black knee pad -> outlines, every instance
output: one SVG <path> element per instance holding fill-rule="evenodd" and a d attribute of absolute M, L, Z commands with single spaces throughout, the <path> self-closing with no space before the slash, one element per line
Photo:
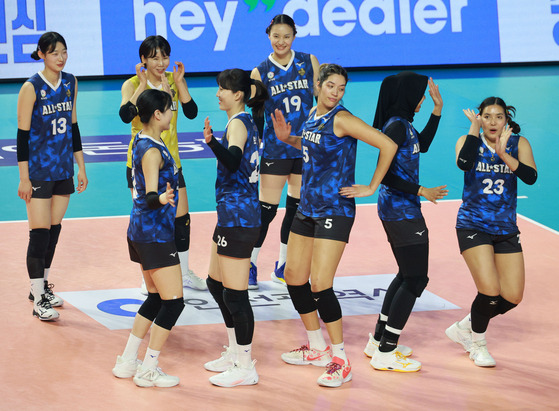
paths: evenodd
<path fill-rule="evenodd" d="M 404 278 L 401 286 L 409 291 L 414 295 L 419 298 L 429 282 L 429 278 L 426 276 L 420 276 L 414 277 Z"/>
<path fill-rule="evenodd" d="M 478 292 L 478 293 L 472 304 L 472 310 L 486 317 L 490 318 L 494 317 L 498 307 L 500 300 L 500 296 L 489 296 Z"/>
<path fill-rule="evenodd" d="M 319 292 L 313 292 L 312 295 L 313 299 L 316 303 L 318 310 L 320 316 L 324 323 L 329 323 L 334 322 L 342 318 L 342 314 L 341 307 L 337 298 L 332 288 L 330 288 Z"/>
<path fill-rule="evenodd" d="M 235 322 L 247 322 L 253 320 L 253 312 L 250 303 L 248 295 L 248 290 L 244 290 L 242 291 L 224 288 L 223 299 Z"/>
<path fill-rule="evenodd" d="M 299 314 L 306 314 L 315 311 L 317 307 L 314 300 L 312 295 L 311 286 L 309 282 L 302 285 L 287 285 L 287 288 L 294 307 Z"/>
<path fill-rule="evenodd" d="M 495 315 L 502 314 L 500 315 L 504 314 L 517 306 L 519 304 L 515 304 L 505 299 L 501 296 L 499 296 L 499 302 Z"/>
<path fill-rule="evenodd" d="M 50 268 L 58 241 L 61 230 L 61 223 L 56 225 L 52 225 L 49 231 L 50 236 L 49 243 L 45 257 L 45 268 Z"/>
<path fill-rule="evenodd" d="M 221 301 L 223 301 L 223 296 L 224 288 L 223 283 L 216 280 L 208 276 L 206 280 L 206 282 L 209 291 L 216 301 L 216 302 Z"/>
<path fill-rule="evenodd" d="M 261 247 L 266 237 L 269 225 L 273 220 L 277 213 L 278 205 L 271 204 L 264 202 L 260 202 L 261 216 L 261 224 L 260 235 L 258 240 L 255 245 L 255 249 Z"/>
<path fill-rule="evenodd" d="M 41 228 L 42 229 L 34 229 L 30 230 L 29 235 L 29 241 L 27 253 L 27 257 L 40 258 L 45 258 L 46 253 L 48 249 L 50 238 L 50 230 Z"/>
<path fill-rule="evenodd" d="M 189 250 L 190 240 L 190 214 L 188 213 L 183 216 L 175 218 L 175 244 L 178 252 L 183 252 Z"/>
<path fill-rule="evenodd" d="M 178 319 L 184 308 L 184 301 L 183 297 L 182 297 L 171 300 L 162 300 L 161 304 L 161 308 L 155 319 L 154 324 L 170 331 Z"/>
<path fill-rule="evenodd" d="M 292 197 L 288 195 L 286 198 L 286 206 L 285 215 L 282 224 L 280 234 L 280 239 L 283 244 L 287 244 L 292 223 L 297 210 L 299 205 L 300 199 Z"/>
<path fill-rule="evenodd" d="M 150 321 L 154 321 L 161 308 L 162 302 L 159 293 L 148 293 L 147 297 L 143 304 L 139 307 L 138 314 Z"/>

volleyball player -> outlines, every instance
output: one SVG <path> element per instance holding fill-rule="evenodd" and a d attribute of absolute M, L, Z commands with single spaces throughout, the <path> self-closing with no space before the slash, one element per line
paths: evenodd
<path fill-rule="evenodd" d="M 179 186 L 178 195 L 180 199 L 176 213 L 175 234 L 175 239 L 180 261 L 183 279 L 183 286 L 198 290 L 207 290 L 206 283 L 189 269 L 190 219 L 185 181 L 183 176 L 179 153 L 177 133 L 178 103 L 180 102 L 183 114 L 190 119 L 194 119 L 197 115 L 198 109 L 189 92 L 187 84 L 184 78 L 185 70 L 183 63 L 178 60 L 171 73 L 166 71 L 170 63 L 171 46 L 163 36 L 148 36 L 139 47 L 139 54 L 141 62 L 136 65 L 136 75 L 124 82 L 121 92 L 122 100 L 119 114 L 123 122 L 132 124 L 132 139 L 129 145 L 127 161 L 127 173 L 128 187 L 132 190 L 132 180 L 131 171 L 132 165 L 131 152 L 133 140 L 137 133 L 141 130 L 142 125 L 135 106 L 138 97 L 145 89 L 159 89 L 168 92 L 173 100 L 172 108 L 173 116 L 170 128 L 162 134 L 162 138 L 172 155 L 179 169 Z M 144 283 L 142 283 L 142 293 L 147 294 Z"/>
<path fill-rule="evenodd" d="M 261 114 L 265 101 L 268 97 L 266 88 L 261 82 L 250 78 L 249 72 L 239 69 L 230 69 L 222 72 L 217 76 L 218 89 L 217 94 L 220 109 L 227 113 L 228 121 L 224 135 L 220 143 L 213 137 L 209 119 L 205 120 L 204 134 L 205 140 L 216 156 L 217 160 L 216 198 L 217 206 L 217 224 L 214 232 L 207 283 L 210 292 L 221 310 L 228 335 L 229 345 L 221 357 L 205 364 L 207 370 L 221 373 L 209 378 L 212 384 L 224 387 L 256 384 L 259 378 L 252 359 L 252 341 L 254 329 L 254 318 L 248 295 L 248 285 L 251 253 L 260 231 L 260 209 L 258 201 L 258 131 L 251 115 L 245 111 L 245 104 L 253 109 L 256 115 Z M 255 87 L 255 96 L 251 98 L 251 87 Z"/>
<path fill-rule="evenodd" d="M 291 299 L 302 320 L 307 332 L 308 343 L 297 349 L 281 355 L 286 363 L 297 365 L 310 364 L 327 367 L 317 381 L 320 386 L 337 387 L 352 379 L 351 366 L 344 348 L 341 307 L 333 289 L 334 276 L 346 245 L 355 216 L 355 197 L 373 195 L 389 167 L 397 147 L 389 138 L 351 114 L 339 103 L 343 96 L 348 78 L 345 70 L 336 64 L 323 64 L 319 71 L 317 104 L 303 127 L 302 138 L 291 136 L 291 126 L 278 108 L 272 118 L 277 138 L 302 150 L 303 158 L 301 201 L 291 229 L 288 247 L 285 277 Z M 357 139 L 380 149 L 378 164 L 369 185 L 354 185 L 354 177 Z M 319 320 L 319 315 L 326 326 L 332 346 L 327 345 L 323 336 Z"/>
<path fill-rule="evenodd" d="M 270 96 L 265 105 L 265 127 L 263 117 L 255 117 L 262 138 L 263 148 L 260 170 L 260 192 L 259 196 L 262 220 L 260 235 L 251 256 L 251 269 L 248 289 L 257 289 L 257 260 L 258 254 L 267 234 L 269 225 L 275 217 L 283 189 L 287 181 L 286 209 L 281 228 L 279 257 L 271 277 L 274 282 L 285 284 L 284 273 L 288 238 L 292 222 L 299 204 L 301 180 L 302 160 L 301 151 L 276 139 L 270 117 L 275 109 L 280 109 L 291 124 L 293 135 L 300 137 L 303 125 L 313 105 L 314 86 L 318 75 L 318 61 L 314 55 L 295 51 L 291 49 L 296 33 L 295 23 L 289 15 L 279 14 L 274 17 L 266 29 L 273 51 L 265 60 L 252 71 L 251 78 L 264 82 Z"/>
<path fill-rule="evenodd" d="M 158 367 L 158 360 L 161 350 L 184 307 L 181 272 L 175 241 L 175 223 L 176 205 L 175 192 L 178 188 L 179 180 L 179 172 L 172 156 L 162 140 L 162 133 L 167 130 L 174 115 L 171 109 L 172 99 L 168 93 L 150 88 L 141 93 L 136 102 L 139 118 L 142 124 L 142 131 L 135 136 L 132 147 L 133 204 L 127 236 L 130 259 L 140 264 L 148 292 L 148 296 L 139 309 L 135 317 L 134 322 L 126 347 L 117 360 L 112 372 L 117 378 L 127 378 L 132 377 L 135 384 L 141 387 L 171 387 L 179 384 L 179 378 L 167 375 Z M 139 346 L 151 326 L 150 337 L 143 364 L 137 360 Z"/>
<path fill-rule="evenodd" d="M 371 364 L 375 369 L 408 372 L 418 371 L 421 367 L 420 362 L 407 358 L 411 353 L 411 349 L 405 346 L 398 346 L 398 340 L 410 315 L 416 300 L 422 293 L 428 282 L 428 261 L 429 249 L 428 230 L 422 215 L 419 197 L 423 196 L 436 204 L 437 200 L 447 195 L 446 186 L 427 188 L 419 185 L 419 154 L 427 152 L 438 128 L 443 102 L 437 85 L 425 76 L 410 72 L 403 72 L 385 78 L 381 85 L 373 126 L 380 129 L 398 145 L 398 150 L 392 164 L 379 189 L 378 212 L 398 266 L 398 272 L 387 290 L 374 333 L 369 333 L 369 341 L 364 351 L 367 356 L 372 357 Z M 434 104 L 434 108 L 427 124 L 420 134 L 412 124 L 415 113 L 420 111 L 427 85 Z"/>
<path fill-rule="evenodd" d="M 537 179 L 537 171 L 531 147 L 526 138 L 520 136 L 520 126 L 512 119 L 516 111 L 513 106 L 508 106 L 500 97 L 487 97 L 478 108 L 478 113 L 470 109 L 463 111 L 471 123 L 468 135 L 460 137 L 456 145 L 457 165 L 464 172 L 464 185 L 462 201 L 458 214 L 456 227 L 460 251 L 474 279 L 478 292 L 471 306 L 470 314 L 447 329 L 446 334 L 451 340 L 461 345 L 469 354 L 475 365 L 482 367 L 491 367 L 497 364 L 488 351 L 485 334 L 490 320 L 500 314 L 504 314 L 518 305 L 523 297 L 525 277 L 524 261 L 516 219 L 517 193 L 517 178 L 527 184 L 533 185 Z"/>
<path fill-rule="evenodd" d="M 29 240 L 27 252 L 27 269 L 31 284 L 29 298 L 33 303 L 33 315 L 42 320 L 56 320 L 60 315 L 53 307 L 63 306 L 64 301 L 52 292 L 53 285 L 48 283 L 48 277 L 61 229 L 61 222 L 68 207 L 70 196 L 75 190 L 73 178 L 74 174 L 73 156 L 78 166 L 78 193 L 83 192 L 88 184 L 76 112 L 77 80 L 72 74 L 63 72 L 68 57 L 65 39 L 58 32 L 46 32 L 39 39 L 37 49 L 30 55 L 34 60 L 44 60 L 44 68 L 25 82 L 20 90 L 17 106 L 18 129 L 17 134 L 17 156 L 20 178 L 17 195 L 26 202 L 29 230 Z"/>

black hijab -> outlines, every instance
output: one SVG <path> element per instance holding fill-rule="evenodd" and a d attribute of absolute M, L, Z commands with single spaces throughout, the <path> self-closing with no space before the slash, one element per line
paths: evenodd
<path fill-rule="evenodd" d="M 385 78 L 381 85 L 373 126 L 374 128 L 382 129 L 385 123 L 392 117 L 396 116 L 403 117 L 412 123 L 415 112 L 415 109 L 424 95 L 428 84 L 428 77 L 410 71 L 406 71 Z"/>

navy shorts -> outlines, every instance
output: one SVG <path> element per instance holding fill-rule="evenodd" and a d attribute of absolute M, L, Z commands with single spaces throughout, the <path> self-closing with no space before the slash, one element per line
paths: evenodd
<path fill-rule="evenodd" d="M 354 221 L 354 217 L 338 216 L 316 217 L 308 217 L 297 211 L 291 227 L 291 232 L 302 236 L 340 241 L 348 243 L 350 234 Z"/>
<path fill-rule="evenodd" d="M 30 180 L 32 185 L 32 198 L 45 199 L 50 199 L 54 195 L 69 195 L 75 192 L 75 190 L 73 178 L 68 178 L 70 179 L 55 181 L 50 181 Z"/>
<path fill-rule="evenodd" d="M 292 174 L 302 174 L 302 158 L 286 159 L 270 159 L 262 158 L 260 162 L 260 174 L 264 174 L 286 176 Z"/>
<path fill-rule="evenodd" d="M 168 267 L 180 264 L 177 250 L 174 242 L 160 243 L 141 243 L 132 241 L 127 237 L 130 259 L 134 262 L 140 263 L 144 271 Z"/>
<path fill-rule="evenodd" d="M 523 252 L 520 241 L 520 231 L 514 233 L 501 235 L 494 235 L 475 229 L 470 229 L 456 228 L 460 252 L 462 253 L 466 250 L 481 245 L 492 245 L 494 249 L 494 254 L 502 254 Z"/>
<path fill-rule="evenodd" d="M 217 245 L 217 254 L 235 258 L 250 258 L 253 249 L 260 235 L 260 227 L 222 227 L 216 225 L 213 235 L 213 240 Z"/>

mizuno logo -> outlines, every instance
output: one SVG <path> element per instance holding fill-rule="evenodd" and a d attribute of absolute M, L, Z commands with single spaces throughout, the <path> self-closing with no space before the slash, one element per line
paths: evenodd
<path fill-rule="evenodd" d="M 168 254 L 173 257 L 176 257 L 177 253 L 177 252 L 173 253 Z"/>
<path fill-rule="evenodd" d="M 318 302 L 320 298 L 313 298 L 315 302 Z"/>
<path fill-rule="evenodd" d="M 155 358 L 157 356 L 153 355 L 150 355 L 151 358 Z"/>
<path fill-rule="evenodd" d="M 479 233 L 474 233 L 473 235 L 469 236 L 467 236 L 468 239 L 472 239 L 473 241 L 474 237 Z"/>
<path fill-rule="evenodd" d="M 274 164 L 274 162 L 265 162 L 266 166 L 268 166 L 268 167 Z"/>
<path fill-rule="evenodd" d="M 294 63 L 297 65 L 295 66 L 299 66 L 299 67 L 303 65 L 305 63 L 303 62 Z"/>
<path fill-rule="evenodd" d="M 416 234 L 420 236 L 422 236 L 422 234 L 426 231 L 424 230 L 420 232 L 419 231 L 414 234 Z"/>
<path fill-rule="evenodd" d="M 490 305 L 497 305 L 498 303 L 498 301 L 492 300 L 491 302 L 490 300 Z"/>
<path fill-rule="evenodd" d="M 40 187 L 41 189 L 41 186 L 35 187 L 32 186 L 33 191 L 35 191 L 39 189 Z"/>
<path fill-rule="evenodd" d="M 459 157 L 459 161 L 463 162 L 464 164 L 465 162 L 466 164 L 467 160 L 460 158 Z"/>
<path fill-rule="evenodd" d="M 267 209 L 271 209 L 271 206 L 270 205 L 266 205 L 262 204 L 262 208 L 263 207 Z"/>

